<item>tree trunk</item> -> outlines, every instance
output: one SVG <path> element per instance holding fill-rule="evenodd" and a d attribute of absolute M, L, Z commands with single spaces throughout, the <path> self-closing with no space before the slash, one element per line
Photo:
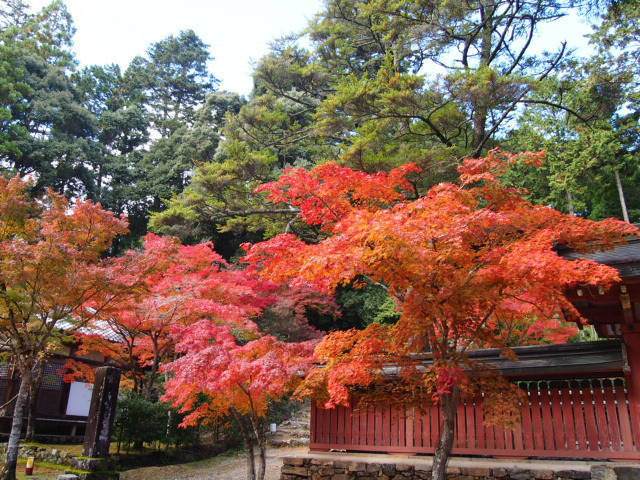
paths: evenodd
<path fill-rule="evenodd" d="M 568 190 L 566 192 L 568 206 L 569 214 L 574 215 L 575 215 L 575 209 L 573 201 L 573 197 L 572 193 Z"/>
<path fill-rule="evenodd" d="M 13 412 L 13 417 L 12 424 L 7 446 L 7 450 L 5 459 L 5 463 L 0 474 L 0 480 L 16 480 L 16 469 L 18 458 L 18 451 L 23 422 L 24 407 L 26 406 L 29 391 L 31 384 L 31 371 L 25 368 L 25 372 L 22 372 L 22 380 Z"/>
<path fill-rule="evenodd" d="M 154 364 L 146 385 L 143 391 L 143 397 L 147 400 L 152 401 L 152 396 L 153 388 L 155 381 L 157 377 L 158 366 L 154 361 Z"/>
<path fill-rule="evenodd" d="M 438 445 L 434 454 L 432 469 L 432 480 L 446 480 L 446 469 L 448 461 L 453 445 L 455 433 L 455 422 L 460 395 L 458 387 L 453 387 L 452 392 L 442 396 L 441 403 L 443 418 L 443 428 Z"/>
<path fill-rule="evenodd" d="M 40 365 L 35 369 L 37 370 L 32 382 L 29 390 L 28 411 L 28 416 L 27 427 L 25 437 L 25 441 L 31 442 L 35 440 L 35 423 L 38 391 L 41 384 L 45 366 L 43 362 L 40 362 Z"/>
<path fill-rule="evenodd" d="M 262 427 L 260 420 L 252 416 L 252 424 L 258 444 L 259 454 L 259 459 L 258 470 L 256 480 L 264 480 L 265 475 L 266 471 L 266 453 L 267 443 L 265 434 L 265 430 Z"/>
<path fill-rule="evenodd" d="M 624 220 L 627 222 L 630 222 L 628 211 L 625 200 L 624 193 L 619 172 L 618 170 L 615 170 L 615 174 L 616 184 L 619 196 L 621 206 Z"/>
<path fill-rule="evenodd" d="M 30 442 L 35 441 L 35 421 L 37 401 L 37 386 L 34 382 L 31 386 L 29 390 L 29 395 L 27 408 L 28 412 L 27 425 L 25 437 L 25 441 Z"/>
<path fill-rule="evenodd" d="M 483 88 L 485 90 L 484 94 L 478 92 L 477 97 L 473 101 L 473 115 L 472 120 L 473 124 L 472 149 L 473 156 L 480 156 L 482 148 L 485 142 L 487 120 L 489 112 L 488 99 L 490 94 L 488 85 L 484 85 Z M 480 51 L 480 61 L 479 68 L 481 69 L 489 66 L 491 59 L 493 25 L 486 20 L 493 15 L 492 10 L 494 8 L 489 5 L 481 9 L 481 20 L 486 23 L 482 36 Z"/>
<path fill-rule="evenodd" d="M 471 149 L 472 147 L 473 156 L 480 156 L 485 139 L 486 125 L 488 113 L 488 109 L 484 100 L 478 100 L 474 103 L 476 109 L 473 116 L 473 135 Z"/>
<path fill-rule="evenodd" d="M 159 367 L 159 359 L 157 341 L 156 339 L 153 339 L 153 353 L 154 357 L 151 372 L 146 385 L 143 391 L 143 395 L 145 399 L 151 401 L 152 390 L 156 380 Z"/>
<path fill-rule="evenodd" d="M 256 480 L 255 463 L 255 456 L 254 451 L 253 442 L 247 431 L 246 435 L 243 431 L 243 437 L 247 451 L 246 455 L 247 463 L 247 480 Z"/>
<path fill-rule="evenodd" d="M 170 408 L 167 412 L 167 421 L 165 434 L 166 442 L 166 449 L 168 452 L 170 445 L 170 441 L 172 430 L 172 411 Z"/>
<path fill-rule="evenodd" d="M 247 464 L 247 480 L 256 480 L 255 463 L 255 458 L 254 453 L 253 442 L 249 430 L 246 425 L 242 420 L 241 416 L 234 410 L 236 409 L 231 409 L 231 413 L 238 424 L 244 441 L 247 452 L 246 454 Z"/>

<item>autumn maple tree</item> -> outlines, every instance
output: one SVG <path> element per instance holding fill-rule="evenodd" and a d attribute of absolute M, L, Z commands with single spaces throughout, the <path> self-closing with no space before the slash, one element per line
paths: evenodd
<path fill-rule="evenodd" d="M 119 266 L 122 276 L 135 278 L 136 288 L 130 290 L 97 314 L 82 328 L 73 333 L 77 343 L 77 354 L 84 355 L 99 353 L 108 359 L 110 364 L 121 369 L 135 391 L 140 391 L 144 386 L 145 363 L 152 354 L 147 347 L 149 342 L 144 339 L 145 335 L 153 336 L 158 345 L 155 351 L 155 361 L 159 362 L 166 350 L 166 340 L 170 324 L 163 322 L 163 311 L 157 309 L 152 289 L 153 282 L 161 271 L 166 270 L 169 258 L 178 251 L 179 244 L 169 237 L 156 240 L 155 236 L 146 237 L 142 250 L 129 250 L 121 256 L 112 259 L 113 264 Z M 94 367 L 79 360 L 69 358 L 65 365 L 65 381 L 70 382 L 77 380 L 94 382 Z"/>
<path fill-rule="evenodd" d="M 28 393 L 33 384 L 35 374 L 51 353 L 60 346 L 62 336 L 80 327 L 133 286 L 132 279 L 124 276 L 117 266 L 108 260 L 102 260 L 102 253 L 109 248 L 114 237 L 127 231 L 127 219 L 118 217 L 89 201 L 79 201 L 72 205 L 62 196 L 50 191 L 37 200 L 29 196 L 30 184 L 17 177 L 9 180 L 0 176 L 0 341 L 4 350 L 10 353 L 22 380 L 15 401 L 12 423 L 4 466 L 0 478 L 7 480 L 15 479 L 19 440 Z"/>
<path fill-rule="evenodd" d="M 298 389 L 298 396 L 313 396 L 328 408 L 383 395 L 393 402 L 440 403 L 444 427 L 434 456 L 433 480 L 443 480 L 454 437 L 456 409 L 461 396 L 485 392 L 485 419 L 495 423 L 513 423 L 520 391 L 498 376 L 491 367 L 470 360 L 466 352 L 485 347 L 508 348 L 520 339 L 557 342 L 566 340 L 576 329 L 566 325 L 584 320 L 565 295 L 567 287 L 578 284 L 607 288 L 619 280 L 617 270 L 587 259 L 567 260 L 557 253 L 560 246 L 584 253 L 614 247 L 639 230 L 627 223 L 611 219 L 597 222 L 561 213 L 549 207 L 530 204 L 519 192 L 504 185 L 500 177 L 515 160 L 539 164 L 544 155 L 529 153 L 516 156 L 492 150 L 486 158 L 464 160 L 459 169 L 459 182 L 438 184 L 420 198 L 407 178 L 418 168 L 410 164 L 387 173 L 367 174 L 329 163 L 311 170 L 290 169 L 276 182 L 265 184 L 258 190 L 270 193 L 268 199 L 300 210 L 299 219 L 322 228 L 325 236 L 318 244 L 309 244 L 287 233 L 255 245 L 247 245 L 246 261 L 260 268 L 262 277 L 293 285 L 310 283 L 326 293 L 360 279 L 383 286 L 394 299 L 401 316 L 395 325 L 373 324 L 364 329 L 335 332 L 327 335 L 315 349 L 315 360 L 322 365 L 313 369 Z M 385 376 L 383 365 L 396 364 L 395 380 Z M 423 363 L 417 359 L 427 351 L 433 362 Z"/>
<path fill-rule="evenodd" d="M 162 367 L 162 371 L 168 374 L 163 399 L 187 414 L 181 426 L 226 419 L 231 416 L 239 426 L 247 451 L 247 474 L 249 480 L 264 480 L 266 460 L 266 431 L 264 421 L 270 402 L 277 401 L 293 391 L 311 364 L 314 341 L 286 343 L 260 330 L 256 321 L 268 308 L 277 305 L 285 309 L 275 296 L 281 289 L 278 284 L 258 277 L 254 269 L 235 269 L 215 253 L 211 244 L 202 244 L 192 247 L 181 247 L 180 257 L 182 261 L 173 265 L 169 272 L 157 285 L 167 284 L 164 294 L 171 296 L 171 291 L 186 295 L 190 320 L 173 321 L 169 338 L 173 346 L 176 359 Z M 305 301 L 295 296 L 290 307 L 295 313 L 298 304 L 304 307 L 314 305 L 322 311 L 327 306 L 321 301 L 316 304 L 300 293 Z M 300 334 L 313 335 L 314 331 L 300 328 L 302 315 L 298 312 L 296 322 Z M 257 441 L 257 453 L 253 447 Z"/>
<path fill-rule="evenodd" d="M 167 375 L 162 400 L 169 402 L 186 414 L 182 427 L 208 421 L 224 421 L 230 416 L 238 423 L 246 445 L 249 479 L 264 479 L 266 455 L 265 417 L 270 403 L 292 392 L 310 366 L 314 342 L 285 342 L 267 333 L 271 331 L 283 336 L 286 332 L 299 338 L 316 339 L 321 333 L 306 323 L 307 310 L 327 315 L 338 315 L 338 307 L 331 298 L 304 287 L 287 288 L 258 276 L 255 268 L 243 268 L 229 263 L 207 242 L 191 246 L 182 245 L 176 238 L 147 234 L 142 249 L 129 251 L 122 257 L 113 260 L 115 265 L 127 264 L 129 268 L 121 268 L 122 275 L 138 278 L 136 288 L 100 312 L 89 326 L 100 333 L 78 332 L 82 352 L 100 352 L 126 371 L 133 382 L 133 387 L 149 399 L 160 371 Z M 68 362 L 69 372 L 66 379 L 91 377 L 91 369 L 78 362 Z M 294 328 L 289 333 L 282 324 L 286 315 Z"/>
<path fill-rule="evenodd" d="M 205 319 L 189 327 L 177 327 L 175 331 L 176 349 L 180 356 L 163 370 L 172 374 L 165 384 L 166 392 L 163 398 L 188 413 L 182 425 L 188 426 L 231 416 L 238 424 L 247 449 L 247 480 L 264 480 L 266 464 L 266 426 L 264 420 L 271 402 L 278 401 L 294 390 L 311 366 L 314 341 L 285 343 L 270 335 L 262 335 L 244 344 L 238 341 L 238 335 L 231 326 L 214 319 Z M 254 451 L 254 440 L 257 441 L 257 452 Z"/>
<path fill-rule="evenodd" d="M 121 257 L 114 259 L 114 264 L 127 264 L 128 268 L 122 270 L 124 275 L 134 275 L 140 280 L 137 288 L 102 310 L 91 323 L 92 329 L 78 332 L 76 336 L 80 344 L 80 352 L 100 352 L 125 371 L 133 384 L 133 390 L 141 393 L 146 399 L 151 399 L 160 366 L 174 355 L 174 341 L 171 332 L 174 327 L 191 325 L 204 318 L 224 318 L 226 322 L 241 328 L 249 317 L 261 312 L 263 308 L 276 302 L 272 294 L 278 287 L 275 283 L 261 279 L 249 271 L 235 270 L 217 253 L 210 242 L 189 246 L 182 245 L 175 237 L 147 234 L 142 249 L 128 251 Z M 91 368 L 77 361 L 67 361 L 67 380 L 80 377 L 91 379 Z"/>
<path fill-rule="evenodd" d="M 248 479 L 263 480 L 266 462 L 266 431 L 264 421 L 270 402 L 277 401 L 293 391 L 311 364 L 314 341 L 287 343 L 261 331 L 256 323 L 267 307 L 278 304 L 275 295 L 280 289 L 278 284 L 258 277 L 254 269 L 235 270 L 213 251 L 213 245 L 205 244 L 192 247 L 183 247 L 182 262 L 174 267 L 180 278 L 168 276 L 164 279 L 174 288 L 189 295 L 191 321 L 173 321 L 169 338 L 174 346 L 175 360 L 163 366 L 162 371 L 168 374 L 163 399 L 187 414 L 181 426 L 226 419 L 231 416 L 239 426 L 247 451 Z M 207 267 L 192 268 L 188 259 L 200 259 L 208 256 Z M 207 249 L 208 255 L 203 255 L 203 249 Z M 257 453 L 253 447 L 257 441 Z"/>

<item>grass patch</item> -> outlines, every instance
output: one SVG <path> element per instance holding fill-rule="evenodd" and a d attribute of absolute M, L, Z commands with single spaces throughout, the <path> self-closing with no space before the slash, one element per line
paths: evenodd
<path fill-rule="evenodd" d="M 58 475 L 67 470 L 67 467 L 59 465 L 51 464 L 44 462 L 35 462 L 33 474 L 30 476 L 25 475 L 25 469 L 26 459 L 19 459 L 16 471 L 17 480 L 56 480 Z"/>

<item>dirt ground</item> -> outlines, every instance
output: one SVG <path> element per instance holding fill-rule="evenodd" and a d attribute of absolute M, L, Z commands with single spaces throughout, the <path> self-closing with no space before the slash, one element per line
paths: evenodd
<path fill-rule="evenodd" d="M 158 467 L 147 467 L 123 471 L 120 476 L 121 480 L 208 480 L 213 479 L 246 480 L 246 458 L 244 452 L 239 451 L 233 454 L 227 454 L 204 460 L 182 464 Z M 267 453 L 267 468 L 265 480 L 278 480 L 280 476 L 280 471 L 282 464 L 281 457 L 296 453 L 303 453 L 307 451 L 307 447 L 269 449 Z"/>

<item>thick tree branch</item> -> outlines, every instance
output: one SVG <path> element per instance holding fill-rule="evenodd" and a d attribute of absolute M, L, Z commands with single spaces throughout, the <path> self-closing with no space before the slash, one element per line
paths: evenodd
<path fill-rule="evenodd" d="M 531 87 L 527 87 L 523 91 L 505 110 L 503 114 L 493 126 L 488 133 L 486 133 L 479 144 L 471 153 L 470 157 L 477 157 L 486 143 L 517 105 L 522 102 L 525 96 L 531 91 Z M 560 51 L 554 60 L 549 66 L 541 75 L 538 80 L 540 81 L 545 79 L 549 74 L 558 64 L 563 57 L 566 50 L 566 42 L 563 42 Z"/>
<path fill-rule="evenodd" d="M 533 104 L 539 104 L 548 106 L 566 111 L 574 116 L 584 123 L 590 128 L 592 128 L 589 122 L 586 118 L 582 116 L 574 110 L 570 108 L 557 103 L 552 102 L 544 100 L 523 99 L 518 103 Z"/>

